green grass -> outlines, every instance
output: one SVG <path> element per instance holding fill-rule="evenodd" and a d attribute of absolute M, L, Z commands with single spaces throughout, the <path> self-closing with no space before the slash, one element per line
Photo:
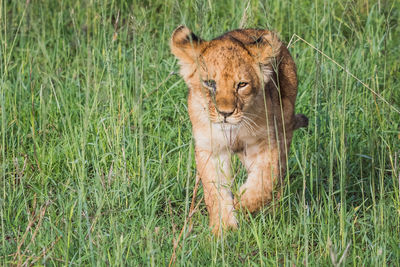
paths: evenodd
<path fill-rule="evenodd" d="M 385 98 L 394 107 L 400 109 L 400 5 L 398 1 L 299 1 L 249 1 L 246 21 L 241 20 L 248 1 L 160 1 L 2 1 L 0 9 L 1 167 L 0 192 L 0 265 L 26 264 L 31 265 L 167 265 L 173 252 L 173 239 L 177 239 L 189 210 L 195 179 L 195 168 L 190 123 L 187 112 L 187 89 L 182 79 L 169 73 L 179 70 L 177 63 L 169 51 L 168 41 L 174 27 L 184 23 L 203 38 L 213 38 L 244 23 L 245 27 L 269 28 L 277 31 L 286 43 L 297 34 L 331 57 Z M 298 67 L 299 89 L 296 109 L 310 118 L 309 128 L 297 131 L 293 140 L 283 197 L 276 209 L 267 209 L 252 217 L 239 216 L 240 228 L 217 241 L 211 234 L 204 202 L 193 215 L 193 231 L 179 242 L 176 263 L 180 265 L 240 265 L 329 266 L 336 256 L 336 264 L 348 246 L 342 264 L 353 266 L 397 266 L 400 261 L 400 201 L 399 183 L 400 163 L 399 114 L 331 61 L 302 41 L 297 41 L 290 49 Z M 245 179 L 245 171 L 238 169 L 237 185 Z M 200 201 L 203 193 L 201 188 L 195 201 Z"/>

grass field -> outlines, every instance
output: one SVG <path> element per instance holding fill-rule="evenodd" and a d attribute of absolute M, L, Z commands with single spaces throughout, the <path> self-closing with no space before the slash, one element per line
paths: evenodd
<path fill-rule="evenodd" d="M 47 1 L 43 0 L 13 1 L 1 0 L 0 15 L 1 160 L 0 197 L 0 265 L 84 265 L 159 266 L 168 265 L 181 229 L 183 234 L 176 249 L 176 265 L 239 266 L 243 265 L 316 266 L 399 266 L 400 262 L 400 118 L 400 1 L 351 1 L 282 1 L 278 0 L 262 1 L 179 1 L 175 0 L 129 1 Z M 192 216 L 193 230 L 186 221 L 196 180 L 191 126 L 187 112 L 187 87 L 179 76 L 177 62 L 170 53 L 168 42 L 173 29 L 180 24 L 185 24 L 206 40 L 241 26 L 275 29 L 286 43 L 292 40 L 290 49 L 298 68 L 299 87 L 297 111 L 310 117 L 309 128 L 296 131 L 292 144 L 283 196 L 277 209 L 268 208 L 250 218 L 239 214 L 240 228 L 218 240 L 210 233 L 204 201 Z M 245 173 L 237 163 L 236 187 L 245 181 Z M 201 201 L 203 194 L 201 186 L 194 203 Z"/>

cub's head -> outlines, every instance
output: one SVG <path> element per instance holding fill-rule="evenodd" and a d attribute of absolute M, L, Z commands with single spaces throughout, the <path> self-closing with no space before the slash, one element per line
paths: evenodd
<path fill-rule="evenodd" d="M 211 41 L 205 41 L 195 35 L 186 26 L 180 26 L 173 32 L 170 45 L 172 53 L 177 57 L 181 66 L 181 74 L 191 90 L 195 90 L 197 95 L 201 95 L 208 108 L 210 120 L 215 123 L 226 123 L 235 124 L 240 123 L 256 99 L 262 96 L 262 92 L 265 83 L 272 79 L 274 73 L 273 69 L 274 59 L 279 53 L 282 44 L 272 32 L 261 30 L 238 30 L 227 33 Z"/>

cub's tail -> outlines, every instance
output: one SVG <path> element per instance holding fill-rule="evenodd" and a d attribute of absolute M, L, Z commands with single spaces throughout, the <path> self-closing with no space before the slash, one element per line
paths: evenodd
<path fill-rule="evenodd" d="M 294 118 L 294 122 L 293 129 L 294 130 L 298 129 L 302 127 L 307 127 L 308 125 L 308 121 L 309 121 L 307 117 L 303 114 L 296 114 Z"/>

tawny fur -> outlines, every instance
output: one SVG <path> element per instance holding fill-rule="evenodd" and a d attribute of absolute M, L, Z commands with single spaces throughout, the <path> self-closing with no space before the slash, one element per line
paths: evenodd
<path fill-rule="evenodd" d="M 203 185 L 206 206 L 209 212 L 210 224 L 215 234 L 222 229 L 237 228 L 235 209 L 244 209 L 254 213 L 271 200 L 274 186 L 281 182 L 286 169 L 288 152 L 294 129 L 308 125 L 307 117 L 301 114 L 295 115 L 294 110 L 297 91 L 296 66 L 287 49 L 274 33 L 267 30 L 244 29 L 232 31 L 210 41 L 202 40 L 185 27 L 180 25 L 174 32 L 171 39 L 171 51 L 179 60 L 181 67 L 181 74 L 189 88 L 188 103 L 189 114 L 192 124 L 195 143 L 197 170 Z M 238 196 L 234 197 L 230 190 L 231 182 L 231 155 L 236 152 L 248 172 L 247 181 L 241 186 Z M 209 86 L 208 81 L 215 81 L 215 86 Z"/>

